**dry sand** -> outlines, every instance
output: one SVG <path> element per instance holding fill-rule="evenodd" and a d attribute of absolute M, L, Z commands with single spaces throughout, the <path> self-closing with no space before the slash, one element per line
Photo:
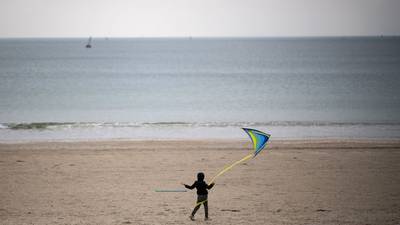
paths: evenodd
<path fill-rule="evenodd" d="M 183 193 L 155 193 L 156 188 L 171 189 L 181 188 L 180 182 L 192 183 L 198 171 L 203 171 L 209 179 L 227 164 L 237 160 L 246 155 L 251 147 L 248 141 L 210 141 L 126 141 L 57 143 L 0 144 L 0 225 L 36 224 L 272 224 L 345 224 L 370 225 L 400 224 L 400 141 L 358 141 L 350 140 L 272 141 L 266 150 L 254 159 L 236 167 L 219 178 L 216 185 L 209 195 L 209 204 L 211 221 L 203 222 L 204 212 L 202 207 L 199 211 L 193 223 L 188 217 L 194 205 L 195 191 Z"/>

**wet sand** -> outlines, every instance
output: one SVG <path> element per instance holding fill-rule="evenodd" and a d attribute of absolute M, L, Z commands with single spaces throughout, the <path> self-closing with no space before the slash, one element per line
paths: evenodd
<path fill-rule="evenodd" d="M 187 141 L 136 141 L 58 142 L 14 144 L 0 144 L 0 225 L 31 224 L 272 224 L 364 224 L 400 224 L 400 141 L 376 140 L 372 141 L 352 140 L 322 140 L 272 141 L 265 151 L 253 159 L 236 167 L 219 178 L 209 195 L 210 221 L 205 222 L 203 207 L 198 212 L 194 223 L 188 217 L 194 205 L 195 191 L 180 193 L 156 193 L 154 189 L 182 189 L 180 182 L 192 183 L 198 171 L 204 171 L 208 180 L 226 165 L 245 156 L 251 148 L 249 141 L 217 141 L 213 140 Z"/>

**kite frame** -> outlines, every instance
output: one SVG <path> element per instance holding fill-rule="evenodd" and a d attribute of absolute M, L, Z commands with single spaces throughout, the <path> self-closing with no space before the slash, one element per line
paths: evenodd
<path fill-rule="evenodd" d="M 253 129 L 249 128 L 242 128 L 248 135 L 250 138 L 253 144 L 253 148 L 255 152 L 253 157 L 254 157 L 264 148 L 268 141 L 271 135 L 258 130 Z M 248 131 L 251 131 L 258 134 L 268 137 L 267 141 L 261 146 L 260 145 L 258 152 L 257 149 L 257 145 L 256 140 L 257 140 L 255 136 L 250 132 Z"/>

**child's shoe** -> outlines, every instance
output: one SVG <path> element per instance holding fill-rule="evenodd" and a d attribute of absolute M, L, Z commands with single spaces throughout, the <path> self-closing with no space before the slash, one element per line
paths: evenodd
<path fill-rule="evenodd" d="M 191 214 L 189 218 L 191 219 L 189 220 L 195 221 L 194 216 L 192 215 Z"/>

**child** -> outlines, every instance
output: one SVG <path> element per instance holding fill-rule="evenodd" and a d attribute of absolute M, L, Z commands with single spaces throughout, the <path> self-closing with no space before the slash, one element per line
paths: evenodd
<path fill-rule="evenodd" d="M 214 185 L 216 183 L 211 183 L 209 186 L 204 180 L 204 173 L 200 172 L 197 175 L 197 181 L 196 181 L 190 186 L 183 183 L 182 183 L 185 187 L 189 189 L 193 189 L 196 188 L 198 197 L 197 199 L 197 203 L 191 214 L 190 218 L 193 222 L 194 220 L 194 216 L 195 214 L 202 204 L 204 205 L 205 215 L 205 220 L 208 220 L 208 202 L 207 197 L 208 193 L 207 189 L 211 189 Z"/>

